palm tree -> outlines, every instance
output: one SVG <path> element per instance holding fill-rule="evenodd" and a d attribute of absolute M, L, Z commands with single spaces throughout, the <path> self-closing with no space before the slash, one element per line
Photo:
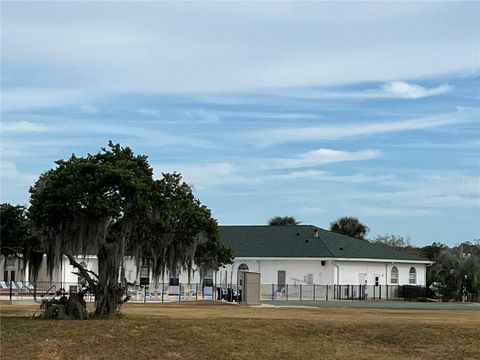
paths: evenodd
<path fill-rule="evenodd" d="M 301 223 L 294 218 L 296 217 L 288 216 L 275 216 L 268 220 L 268 225 L 273 226 L 274 226 L 297 225 Z"/>
<path fill-rule="evenodd" d="M 346 235 L 352 237 L 364 240 L 366 235 L 369 231 L 368 227 L 360 222 L 358 218 L 345 216 L 338 219 L 330 223 L 330 231 Z"/>

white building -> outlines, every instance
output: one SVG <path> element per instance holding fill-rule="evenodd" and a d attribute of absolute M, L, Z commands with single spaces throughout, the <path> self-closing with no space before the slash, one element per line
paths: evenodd
<path fill-rule="evenodd" d="M 325 230 L 311 225 L 298 225 L 294 226 L 220 226 L 222 242 L 233 249 L 235 257 L 234 263 L 219 271 L 219 283 L 231 282 L 236 283 L 237 270 L 247 270 L 260 273 L 262 284 L 272 284 L 307 285 L 311 284 L 328 285 L 426 285 L 426 269 L 432 262 L 416 256 L 407 254 L 357 239 Z"/>
<path fill-rule="evenodd" d="M 392 285 L 426 285 L 426 267 L 432 263 L 427 260 L 357 239 L 335 233 L 310 225 L 297 225 L 295 226 L 220 226 L 221 242 L 232 249 L 235 257 L 234 263 L 206 275 L 203 281 L 206 286 L 216 285 L 226 287 L 239 284 L 238 272 L 246 270 L 261 273 L 261 284 L 290 285 L 371 285 L 375 286 Z M 66 258 L 62 267 L 54 272 L 52 281 L 66 284 L 79 282 L 78 276 L 73 274 L 74 270 Z M 141 284 L 141 277 L 152 280 L 147 268 L 137 272 L 133 259 L 125 258 L 127 282 Z M 168 274 L 166 278 L 159 281 L 172 285 L 188 282 L 187 273 Z M 90 270 L 97 271 L 97 260 L 95 256 L 78 257 L 78 261 Z M 44 263 L 40 271 L 38 281 L 50 282 Z M 24 269 L 18 269 L 16 281 L 27 280 Z M 198 272 L 194 272 L 191 283 L 200 283 L 200 278 Z"/>

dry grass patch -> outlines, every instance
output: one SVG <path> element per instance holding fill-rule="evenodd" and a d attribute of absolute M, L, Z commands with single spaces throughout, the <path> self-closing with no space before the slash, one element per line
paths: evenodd
<path fill-rule="evenodd" d="M 480 359 L 480 352 L 477 341 L 480 330 L 480 313 L 476 311 L 451 311 L 354 309 L 256 308 L 208 303 L 190 304 L 141 305 L 130 304 L 124 307 L 122 317 L 114 320 L 65 321 L 35 320 L 25 317 L 35 312 L 36 307 L 1 306 L 1 358 L 74 359 L 106 359 L 119 358 L 142 359 L 219 359 L 223 358 L 244 359 L 248 358 L 265 359 L 343 359 L 347 358 L 364 359 Z"/>

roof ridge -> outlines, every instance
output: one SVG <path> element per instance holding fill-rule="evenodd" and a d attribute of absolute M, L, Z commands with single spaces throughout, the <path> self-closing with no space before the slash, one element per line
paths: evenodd
<path fill-rule="evenodd" d="M 318 239 L 320 239 L 325 247 L 330 253 L 331 256 L 334 257 L 335 257 L 334 253 L 332 251 L 325 241 L 319 236 Z"/>

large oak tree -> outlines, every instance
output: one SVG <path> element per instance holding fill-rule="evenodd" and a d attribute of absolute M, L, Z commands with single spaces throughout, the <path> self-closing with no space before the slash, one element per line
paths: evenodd
<path fill-rule="evenodd" d="M 231 252 L 220 244 L 216 220 L 212 217 L 209 209 L 202 205 L 195 197 L 190 186 L 182 182 L 180 174 L 164 174 L 162 179 L 155 181 L 146 156 L 135 155 L 131 149 L 110 143 L 108 147 L 96 154 L 78 158 L 73 154 L 70 159 L 56 161 L 57 167 L 44 173 L 30 190 L 31 194 L 30 218 L 38 231 L 47 260 L 47 267 L 51 275 L 65 254 L 89 284 L 90 290 L 95 293 L 96 303 L 95 315 L 113 315 L 118 309 L 125 291 L 124 266 L 123 260 L 126 255 L 134 257 L 138 265 L 149 265 L 156 280 L 167 271 L 174 271 L 179 268 L 191 271 L 194 262 L 198 262 L 199 269 L 215 268 L 231 261 Z M 93 254 L 98 256 L 98 274 L 89 273 L 75 261 L 74 254 Z"/>

